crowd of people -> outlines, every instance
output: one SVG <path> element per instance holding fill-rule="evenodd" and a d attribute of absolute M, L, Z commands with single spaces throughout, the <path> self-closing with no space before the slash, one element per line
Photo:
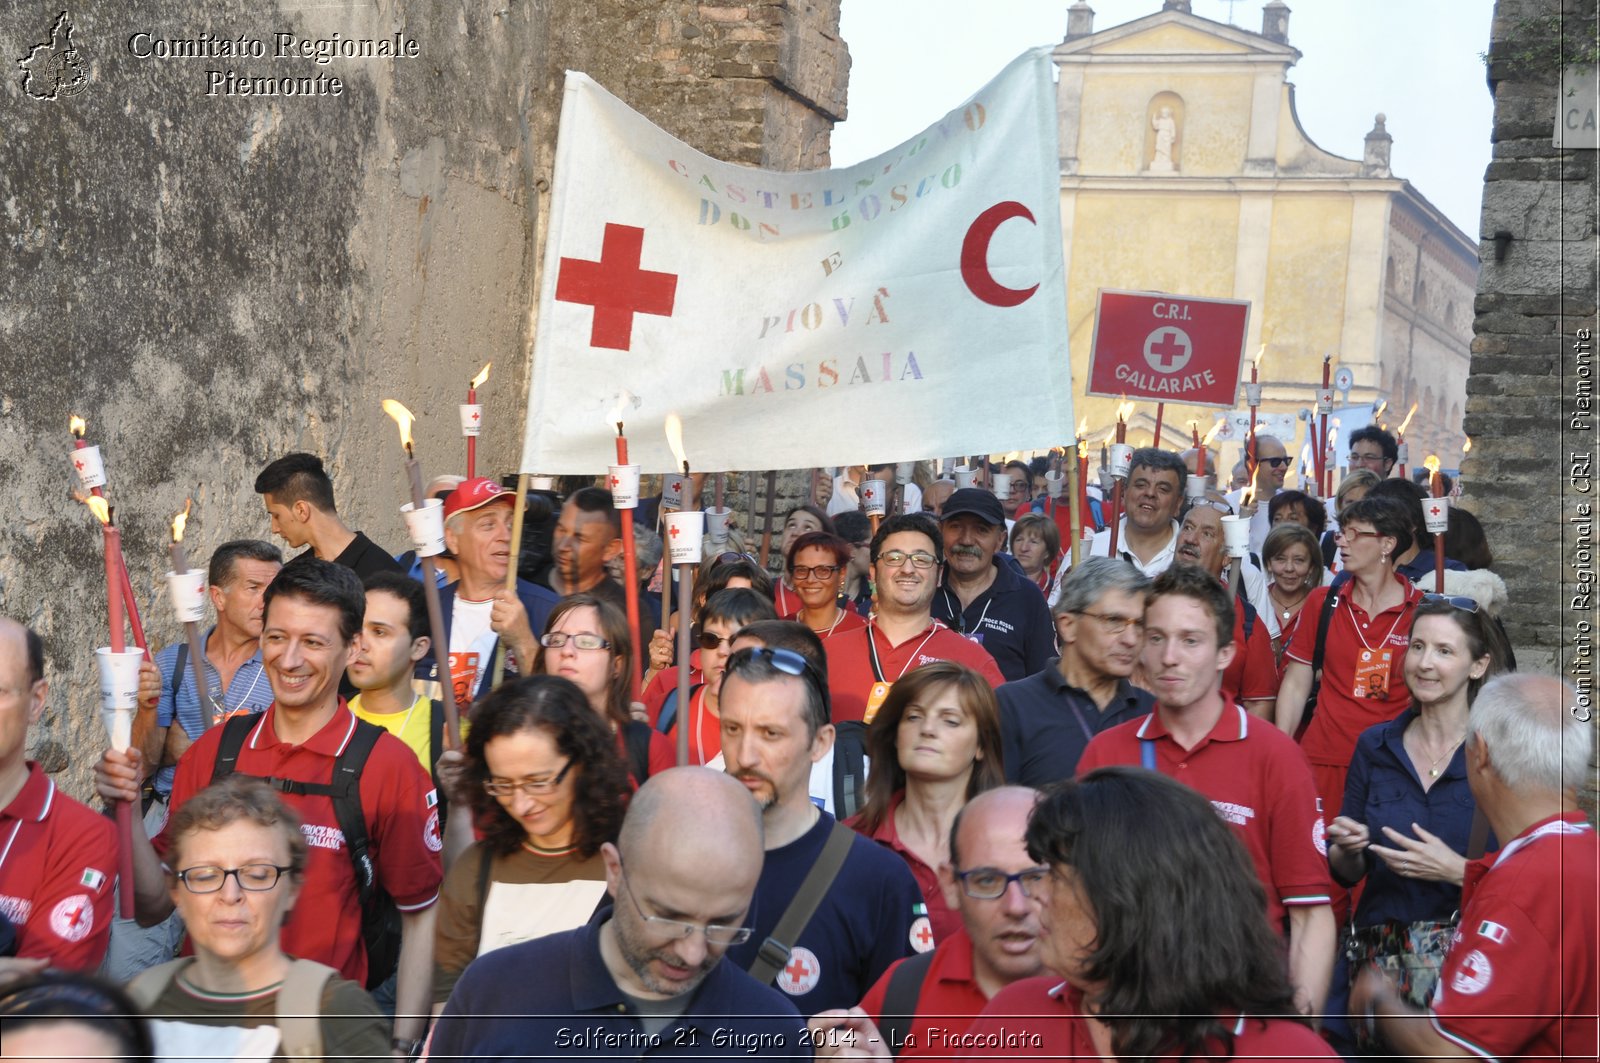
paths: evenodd
<path fill-rule="evenodd" d="M 621 519 L 607 491 L 582 478 L 525 496 L 491 479 L 439 478 L 447 551 L 435 560 L 443 630 L 431 626 L 420 558 L 384 549 L 342 520 L 320 459 L 295 453 L 268 464 L 256 482 L 277 545 L 251 537 L 222 543 L 208 561 L 210 625 L 199 642 L 161 648 L 143 665 L 131 745 L 100 756 L 94 782 L 105 811 L 137 802 L 131 832 L 59 791 L 25 749 L 50 700 L 42 640 L 19 622 L 0 618 L 0 1017 L 7 1058 L 463 1059 L 571 1056 L 1057 1058 L 1595 1058 L 1600 1017 L 1600 847 L 1576 800 L 1593 758 L 1593 728 L 1560 678 L 1519 673 L 1498 614 L 1508 595 L 1477 522 L 1453 506 L 1439 577 L 1420 486 L 1395 474 L 1396 440 L 1375 426 L 1351 434 L 1348 474 L 1331 499 L 1283 486 L 1290 462 L 1280 440 L 1256 437 L 1240 483 L 1216 483 L 1214 453 L 1136 449 L 1119 493 L 1091 489 L 1083 528 L 1051 493 L 1052 458 L 978 465 L 972 487 L 932 476 L 929 463 L 811 471 L 809 496 L 775 523 L 776 567 L 732 538 L 707 550 L 680 616 L 654 524 L 663 500 L 640 507 L 637 572 L 624 567 Z M 867 479 L 894 485 L 887 514 L 862 512 Z M 1246 521 L 1248 547 L 1227 545 L 1228 518 Z M 462 710 L 458 735 L 444 710 L 444 683 Z"/>

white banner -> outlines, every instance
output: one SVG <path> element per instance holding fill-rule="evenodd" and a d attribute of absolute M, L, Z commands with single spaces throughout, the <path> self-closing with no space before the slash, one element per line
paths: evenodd
<path fill-rule="evenodd" d="M 765 171 L 713 160 L 666 134 L 581 73 L 567 73 L 539 311 L 522 470 L 566 474 L 596 472 L 615 459 L 613 412 L 621 404 L 633 457 L 646 471 L 675 468 L 661 427 L 669 412 L 682 417 L 687 457 L 698 470 L 783 469 L 1049 448 L 1072 440 L 1073 422 L 1066 321 L 1055 104 L 1048 49 L 1035 49 L 1014 60 L 996 79 L 934 126 L 884 155 L 850 168 L 800 173 Z"/>

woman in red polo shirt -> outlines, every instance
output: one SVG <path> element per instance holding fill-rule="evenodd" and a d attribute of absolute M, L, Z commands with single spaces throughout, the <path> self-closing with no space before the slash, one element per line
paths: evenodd
<path fill-rule="evenodd" d="M 786 553 L 786 576 L 800 601 L 800 607 L 792 618 L 804 624 L 824 640 L 836 634 L 864 627 L 866 619 L 847 606 L 841 596 L 853 550 L 852 545 L 836 535 L 821 531 L 807 533 L 796 538 Z"/>
<path fill-rule="evenodd" d="M 896 852 L 906 861 L 924 895 L 935 942 L 942 941 L 961 926 L 960 914 L 946 906 L 936 870 L 949 859 L 949 831 L 957 813 L 974 795 L 1004 783 L 997 703 L 988 681 L 975 671 L 955 662 L 937 661 L 915 668 L 896 681 L 868 729 L 866 748 L 869 765 L 864 809 L 846 824 Z"/>

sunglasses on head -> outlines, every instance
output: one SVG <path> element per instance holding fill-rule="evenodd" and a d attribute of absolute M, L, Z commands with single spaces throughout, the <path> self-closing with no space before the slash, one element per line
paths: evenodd
<path fill-rule="evenodd" d="M 812 663 L 800 653 L 779 647 L 754 646 L 741 649 L 729 658 L 725 674 L 734 675 L 760 661 L 784 674 L 803 679 L 819 694 L 831 717 L 831 702 L 827 683 Z"/>
<path fill-rule="evenodd" d="M 1479 603 L 1471 597 L 1446 595 L 1435 593 L 1425 593 L 1422 597 L 1422 602 L 1443 602 L 1455 608 L 1474 613 L 1479 612 Z"/>

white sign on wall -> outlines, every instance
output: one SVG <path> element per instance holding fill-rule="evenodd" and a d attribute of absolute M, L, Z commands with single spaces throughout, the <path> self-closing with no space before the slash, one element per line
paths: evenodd
<path fill-rule="evenodd" d="M 1553 145 L 1566 150 L 1600 148 L 1600 131 L 1597 127 L 1597 111 L 1600 107 L 1600 67 L 1568 67 L 1563 74 L 1561 93 L 1558 99 Z"/>

